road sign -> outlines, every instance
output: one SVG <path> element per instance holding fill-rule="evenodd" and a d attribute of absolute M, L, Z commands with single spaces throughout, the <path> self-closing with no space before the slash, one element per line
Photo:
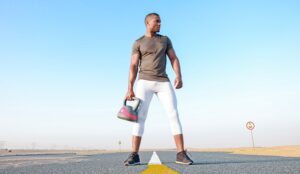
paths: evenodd
<path fill-rule="evenodd" d="M 255 128 L 255 124 L 251 121 L 248 121 L 246 124 L 247 129 L 252 130 Z"/>
<path fill-rule="evenodd" d="M 251 132 L 252 144 L 253 148 L 255 148 L 254 144 L 254 140 L 252 131 L 255 127 L 255 125 L 252 121 L 248 121 L 246 124 L 247 130 L 248 128 Z"/>

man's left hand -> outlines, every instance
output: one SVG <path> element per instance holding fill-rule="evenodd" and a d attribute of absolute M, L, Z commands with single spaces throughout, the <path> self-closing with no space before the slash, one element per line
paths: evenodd
<path fill-rule="evenodd" d="M 176 78 L 174 82 L 174 85 L 176 89 L 178 89 L 182 88 L 183 84 L 182 80 L 180 78 Z"/>

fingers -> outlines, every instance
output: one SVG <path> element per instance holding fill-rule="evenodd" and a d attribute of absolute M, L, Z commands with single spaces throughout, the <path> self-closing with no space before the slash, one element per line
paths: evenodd
<path fill-rule="evenodd" d="M 127 92 L 126 97 L 125 98 L 130 101 L 134 99 L 132 98 L 135 97 L 135 94 L 132 92 Z"/>
<path fill-rule="evenodd" d="M 175 88 L 178 89 L 182 88 L 183 85 L 181 80 L 177 80 L 177 78 L 174 83 Z"/>
<path fill-rule="evenodd" d="M 129 95 L 128 95 L 127 94 L 125 98 L 128 100 L 134 100 L 132 99 L 133 97 Z"/>
<path fill-rule="evenodd" d="M 182 83 L 180 83 L 174 88 L 178 89 L 182 88 Z"/>
<path fill-rule="evenodd" d="M 132 101 L 133 99 L 133 97 L 126 97 L 127 100 Z"/>
<path fill-rule="evenodd" d="M 174 86 L 177 90 L 178 83 L 177 79 L 176 81 L 175 79 Z"/>

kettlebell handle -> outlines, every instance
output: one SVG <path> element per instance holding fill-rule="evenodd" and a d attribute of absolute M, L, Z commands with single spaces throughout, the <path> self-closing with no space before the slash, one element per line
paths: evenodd
<path fill-rule="evenodd" d="M 132 99 L 137 101 L 137 104 L 133 106 L 133 110 L 136 110 L 138 107 L 140 103 L 140 99 L 136 97 L 132 97 L 134 98 Z M 126 97 L 124 100 L 124 104 L 122 105 L 126 106 L 127 101 Z"/>

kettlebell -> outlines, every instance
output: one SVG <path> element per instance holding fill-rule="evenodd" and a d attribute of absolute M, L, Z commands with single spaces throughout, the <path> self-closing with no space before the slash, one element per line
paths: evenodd
<path fill-rule="evenodd" d="M 137 122 L 138 118 L 138 114 L 137 110 L 140 104 L 140 99 L 136 97 L 133 97 L 133 98 L 136 103 L 134 106 L 127 105 L 127 99 L 124 99 L 124 102 L 122 107 L 118 113 L 117 116 L 118 118 L 132 122 Z"/>

